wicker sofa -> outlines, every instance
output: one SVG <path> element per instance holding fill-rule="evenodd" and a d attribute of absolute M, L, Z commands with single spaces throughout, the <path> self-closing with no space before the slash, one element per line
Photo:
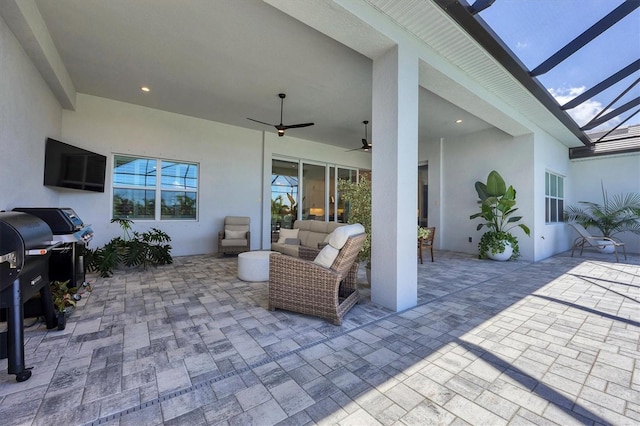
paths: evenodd
<path fill-rule="evenodd" d="M 277 242 L 271 244 L 271 250 L 295 257 L 300 257 L 300 253 L 308 249 L 312 249 L 311 253 L 305 257 L 317 254 L 318 248 L 318 244 L 325 242 L 328 236 L 337 228 L 346 224 L 341 223 L 311 220 L 297 220 L 294 224 L 293 230 L 280 229 L 281 237 Z"/>
<path fill-rule="evenodd" d="M 269 283 L 269 310 L 281 309 L 319 317 L 329 320 L 335 325 L 341 325 L 344 316 L 360 299 L 357 282 L 358 263 L 356 259 L 366 238 L 366 234 L 362 233 L 348 237 L 346 241 L 329 267 L 319 265 L 313 255 L 313 249 L 303 250 L 300 258 L 275 253 L 270 256 Z M 316 256 L 320 250 L 315 250 Z M 304 257 L 310 255 L 308 259 Z"/>

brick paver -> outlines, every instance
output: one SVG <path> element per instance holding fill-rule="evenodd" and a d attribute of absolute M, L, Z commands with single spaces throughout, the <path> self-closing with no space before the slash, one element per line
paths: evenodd
<path fill-rule="evenodd" d="M 25 329 L 26 365 L 34 365 L 33 378 L 19 385 L 7 374 L 0 375 L 0 412 L 4 424 L 233 424 L 338 424 L 342 425 L 443 424 L 637 424 L 640 420 L 640 256 L 631 254 L 624 264 L 596 254 L 578 258 L 559 255 L 537 263 L 483 261 L 461 253 L 436 252 L 436 262 L 419 265 L 418 307 L 396 314 L 369 302 L 367 288 L 363 287 L 364 302 L 353 308 L 339 328 L 319 319 L 282 311 L 267 311 L 268 283 L 247 283 L 236 279 L 236 258 L 177 257 L 174 264 L 146 271 L 130 271 L 94 281 L 94 292 L 82 299 L 63 332 L 47 331 L 42 324 Z"/>

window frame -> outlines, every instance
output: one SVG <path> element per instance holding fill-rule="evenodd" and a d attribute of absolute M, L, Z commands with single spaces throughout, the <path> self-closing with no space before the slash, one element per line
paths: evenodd
<path fill-rule="evenodd" d="M 111 182 L 112 186 L 111 191 L 110 214 L 112 219 L 117 218 L 127 218 L 137 221 L 148 221 L 163 222 L 172 221 L 176 222 L 195 221 L 199 221 L 200 169 L 200 163 L 196 162 L 143 156 L 131 154 L 114 153 L 112 157 L 111 173 L 112 171 Z M 153 218 L 147 217 L 139 217 L 115 214 L 115 199 L 117 190 L 130 190 L 153 191 L 154 202 Z M 134 161 L 139 160 L 145 160 L 149 162 L 155 162 L 154 185 L 130 183 L 116 183 L 116 178 L 119 174 L 115 172 L 118 158 L 128 158 Z M 167 193 L 195 194 L 194 208 L 194 217 L 163 217 L 162 206 L 163 194 L 166 198 Z M 185 177 L 185 187 L 173 187 L 170 185 L 163 184 L 163 179 L 162 170 L 173 165 L 184 166 L 188 168 L 195 166 L 195 177 L 188 179 L 195 182 L 195 188 L 188 187 Z"/>
<path fill-rule="evenodd" d="M 556 172 L 549 170 L 545 170 L 545 200 L 544 204 L 545 208 L 545 224 L 551 225 L 565 222 L 564 217 L 564 207 L 566 199 L 565 193 L 566 183 L 566 177 Z"/>

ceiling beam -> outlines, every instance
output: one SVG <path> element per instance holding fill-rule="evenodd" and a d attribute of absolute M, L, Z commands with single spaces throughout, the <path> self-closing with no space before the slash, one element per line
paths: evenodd
<path fill-rule="evenodd" d="M 478 13 L 491 6 L 495 1 L 496 0 L 476 0 L 470 7 L 470 12 L 474 15 Z"/>
<path fill-rule="evenodd" d="M 640 58 L 601 82 L 597 84 L 562 106 L 563 110 L 571 109 L 579 105 L 623 79 L 640 69 Z"/>
<path fill-rule="evenodd" d="M 464 0 L 432 0 L 441 8 L 463 29 L 505 68 L 520 83 L 540 102 L 575 136 L 586 146 L 591 145 L 591 141 L 578 125 L 558 103 L 544 86 L 536 79 L 531 77 L 528 70 L 516 56 L 501 40 L 484 20 L 479 17 L 475 17 L 468 9 L 469 7 Z"/>
<path fill-rule="evenodd" d="M 20 44 L 62 107 L 69 110 L 75 110 L 76 90 L 65 66 L 53 41 L 46 25 L 34 0 L 0 0 L 0 18 L 5 22 Z"/>
<path fill-rule="evenodd" d="M 629 120 L 633 117 L 640 112 L 640 108 L 634 112 L 634 113 L 630 114 L 627 118 L 619 123 L 618 124 L 595 141 L 594 143 L 598 143 L 602 141 L 609 135 L 619 128 Z"/>
<path fill-rule="evenodd" d="M 609 120 L 618 116 L 632 108 L 636 106 L 640 105 L 640 97 L 636 97 L 636 98 L 608 113 L 603 115 L 599 118 L 582 127 L 583 130 L 590 130 L 604 123 Z"/>
<path fill-rule="evenodd" d="M 554 54 L 537 67 L 531 71 L 530 75 L 534 77 L 544 74 L 553 68 L 590 42 L 640 6 L 640 0 L 626 0 L 626 1 L 585 31 Z"/>

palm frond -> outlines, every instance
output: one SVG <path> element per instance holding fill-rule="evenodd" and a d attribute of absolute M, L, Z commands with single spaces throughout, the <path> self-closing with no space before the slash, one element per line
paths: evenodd
<path fill-rule="evenodd" d="M 602 190 L 604 203 L 600 204 L 595 202 L 585 201 L 578 202 L 579 206 L 570 206 L 565 209 L 565 216 L 568 221 L 574 221 L 582 225 L 586 228 L 590 227 L 599 229 L 603 236 L 610 237 L 618 233 L 625 232 L 631 232 L 636 234 L 640 234 L 640 194 L 635 193 L 617 194 L 610 197 L 603 185 Z"/>

